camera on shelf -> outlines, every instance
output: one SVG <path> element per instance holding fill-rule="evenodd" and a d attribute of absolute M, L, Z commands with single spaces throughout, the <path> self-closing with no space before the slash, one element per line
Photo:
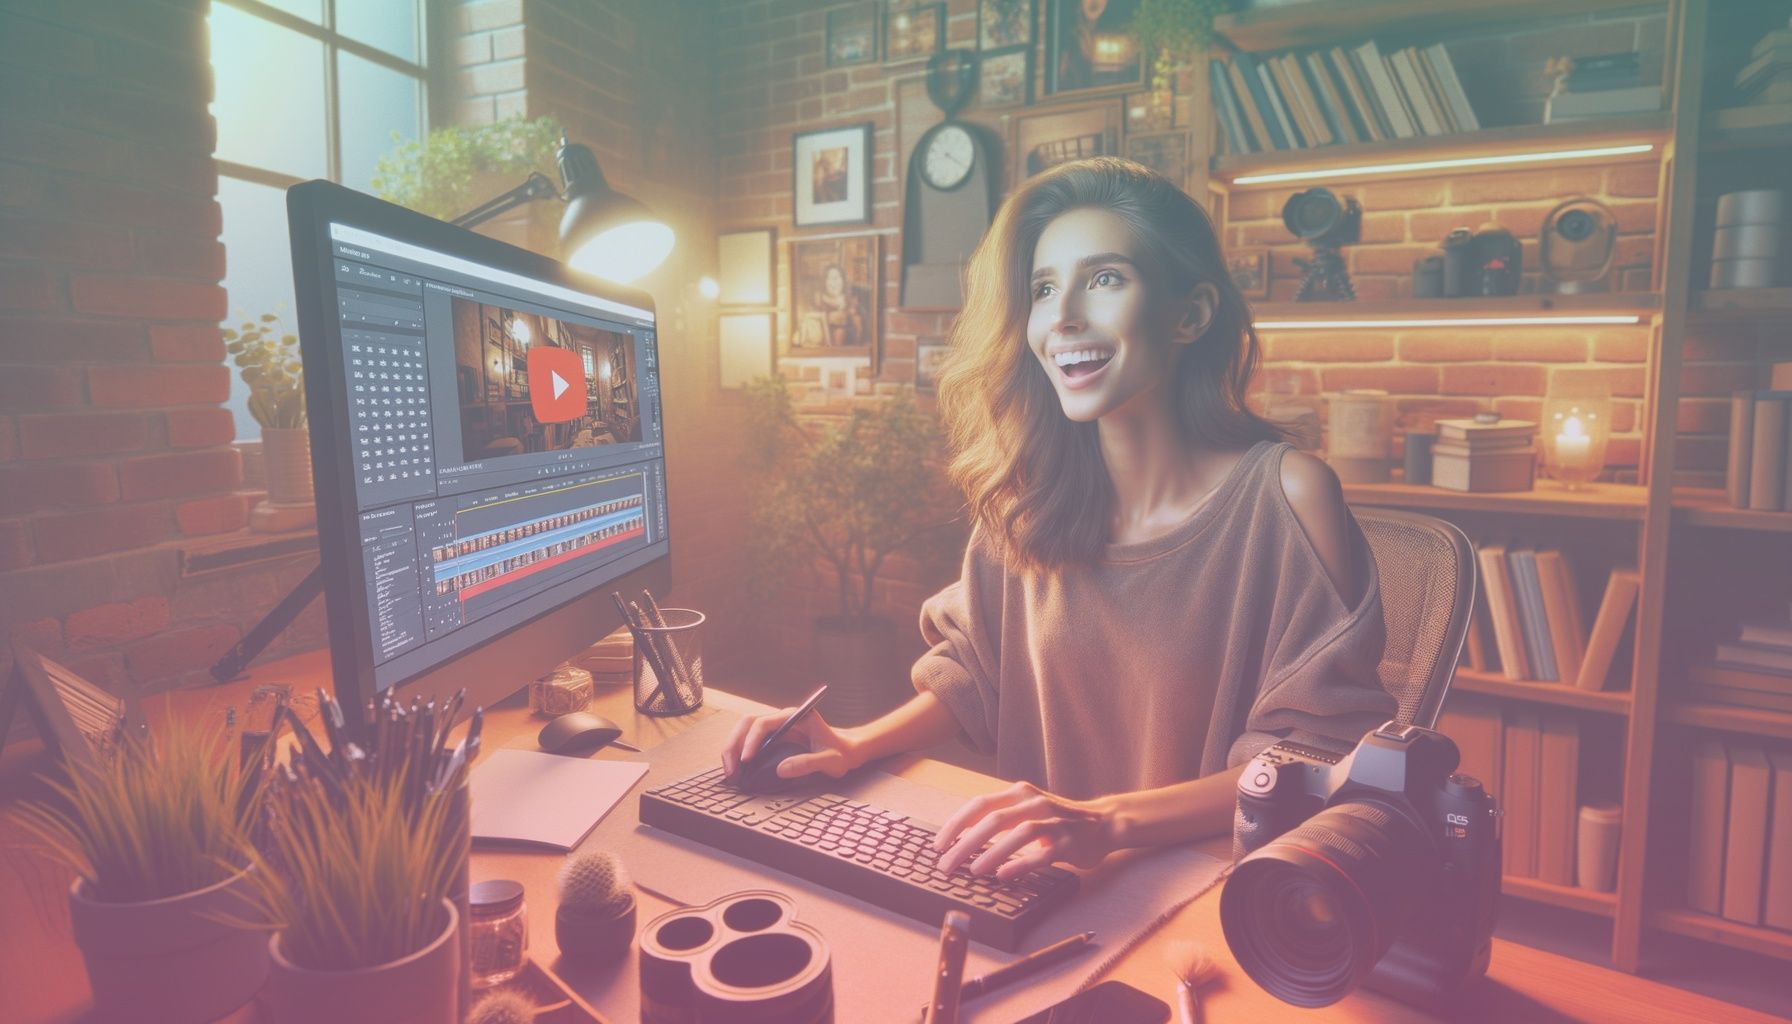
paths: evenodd
<path fill-rule="evenodd" d="M 1489 960 L 1501 871 L 1496 804 L 1475 778 L 1454 772 L 1460 757 L 1454 741 L 1433 730 L 1390 722 L 1367 734 L 1352 753 L 1337 754 L 1290 742 L 1279 743 L 1253 758 L 1241 775 L 1233 835 L 1238 860 L 1221 894 L 1221 921 L 1228 944 L 1239 964 L 1265 991 L 1290 1004 L 1306 1007 L 1330 1006 L 1362 983 L 1416 1005 L 1438 1009 L 1466 983 L 1484 974 Z"/>
<path fill-rule="evenodd" d="M 1305 273 L 1297 297 L 1298 301 L 1355 299 L 1355 292 L 1346 272 L 1340 248 L 1360 240 L 1362 208 L 1355 198 L 1341 200 L 1326 188 L 1312 188 L 1291 196 L 1285 204 L 1282 214 L 1283 223 L 1290 232 L 1310 245 L 1314 253 L 1314 259 L 1294 261 Z"/>
<path fill-rule="evenodd" d="M 1490 226 L 1474 232 L 1462 227 L 1452 231 L 1442 240 L 1442 257 L 1427 257 L 1415 263 L 1414 298 L 1424 298 L 1516 295 L 1520 288 L 1523 254 L 1521 243 L 1509 230 Z"/>

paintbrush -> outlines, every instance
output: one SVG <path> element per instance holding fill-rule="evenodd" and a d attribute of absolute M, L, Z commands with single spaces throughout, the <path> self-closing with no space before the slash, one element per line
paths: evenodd
<path fill-rule="evenodd" d="M 1217 972 L 1217 964 L 1201 943 L 1188 939 L 1179 939 L 1169 943 L 1165 953 L 1166 964 L 1177 979 L 1176 992 L 1181 1024 L 1202 1024 L 1203 1014 L 1199 988 L 1205 982 L 1212 979 Z"/>

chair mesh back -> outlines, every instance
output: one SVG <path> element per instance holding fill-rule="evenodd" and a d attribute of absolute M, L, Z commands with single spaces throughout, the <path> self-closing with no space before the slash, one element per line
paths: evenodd
<path fill-rule="evenodd" d="M 1399 701 L 1398 721 L 1433 727 L 1458 658 L 1472 599 L 1474 563 L 1466 538 L 1452 525 L 1431 517 L 1380 509 L 1353 510 L 1368 542 L 1379 572 L 1387 642 L 1378 670 L 1384 688 Z"/>

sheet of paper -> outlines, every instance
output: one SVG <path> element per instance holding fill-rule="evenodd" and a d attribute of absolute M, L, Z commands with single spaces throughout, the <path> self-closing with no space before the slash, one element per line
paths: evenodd
<path fill-rule="evenodd" d="M 478 763 L 471 774 L 471 830 L 474 840 L 493 840 L 538 844 L 562 850 L 572 850 L 623 799 L 648 770 L 648 764 L 634 761 L 592 760 L 518 749 L 497 749 Z"/>
<path fill-rule="evenodd" d="M 792 897 L 798 918 L 815 926 L 829 943 L 837 1021 L 918 1021 L 937 958 L 938 927 L 882 910 L 798 878 L 638 823 L 638 797 L 621 813 L 610 816 L 583 846 L 616 851 L 638 884 L 688 904 L 701 904 L 743 888 L 772 888 Z M 1094 948 L 1083 956 L 968 1004 L 962 1019 L 970 1024 L 995 1024 L 1023 1018 L 1068 996 L 1101 964 L 1158 921 L 1161 914 L 1209 886 L 1224 864 L 1189 847 L 1134 851 L 1111 859 L 1085 879 L 1078 897 L 1033 928 L 1021 953 L 1005 953 L 973 941 L 964 976 L 982 974 L 1029 951 L 1085 929 L 1096 932 Z M 920 820 L 942 822 L 962 803 L 962 797 L 878 772 L 869 772 L 834 787 L 835 791 L 875 803 Z M 701 724 L 649 752 L 652 766 L 640 792 L 714 766 L 735 716 L 727 714 Z M 567 980 L 611 1020 L 638 1020 L 638 962 L 633 949 L 625 962 L 590 974 L 557 967 Z"/>

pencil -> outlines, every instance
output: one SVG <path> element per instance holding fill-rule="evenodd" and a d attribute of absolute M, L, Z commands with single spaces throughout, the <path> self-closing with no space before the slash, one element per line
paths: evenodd
<path fill-rule="evenodd" d="M 663 636 L 665 646 L 671 656 L 673 669 L 678 677 L 678 681 L 686 694 L 694 696 L 696 688 L 695 681 L 678 645 L 670 636 Z M 661 629 L 668 629 L 667 622 L 661 610 L 650 591 L 643 589 L 643 593 L 653 625 Z"/>
<path fill-rule="evenodd" d="M 1079 953 L 1091 943 L 1095 932 L 1085 931 L 1068 937 L 966 982 L 963 987 L 962 998 L 967 1001 L 1000 987 L 1036 974 Z"/>
<path fill-rule="evenodd" d="M 663 694 L 670 703 L 674 699 L 676 691 L 671 689 L 671 676 L 660 663 L 657 649 L 642 630 L 641 625 L 634 613 L 618 591 L 613 591 L 611 595 L 616 607 L 624 622 L 628 627 L 638 652 L 654 672 L 659 684 L 646 700 L 638 703 L 644 707 Z"/>

